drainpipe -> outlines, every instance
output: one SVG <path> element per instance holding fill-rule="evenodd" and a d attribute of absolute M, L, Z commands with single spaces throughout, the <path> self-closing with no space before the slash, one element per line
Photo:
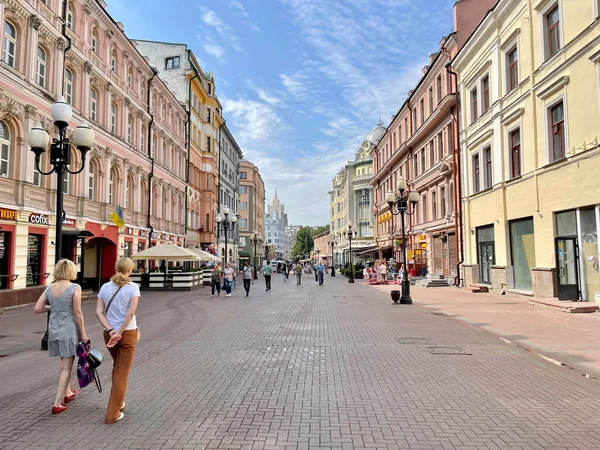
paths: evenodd
<path fill-rule="evenodd" d="M 457 261 L 456 266 L 457 274 L 454 283 L 455 286 L 460 286 L 461 281 L 460 268 L 464 261 L 463 223 L 462 206 L 462 182 L 460 178 L 461 171 L 460 145 L 455 145 L 456 140 L 459 139 L 460 125 L 459 119 L 460 115 L 460 96 L 458 86 L 458 75 L 451 67 L 451 62 L 448 62 L 445 67 L 448 74 L 454 77 L 455 85 L 455 92 L 457 100 L 456 109 L 456 116 L 454 113 L 454 108 L 451 108 L 451 114 L 453 122 L 454 134 L 454 138 L 452 144 L 453 157 L 455 162 L 455 169 L 453 172 L 453 176 L 455 192 L 454 199 L 455 205 L 455 223 L 457 247 L 460 251 L 460 255 L 457 255 Z"/>
<path fill-rule="evenodd" d="M 191 50 L 187 49 L 188 58 L 188 62 L 195 74 L 190 80 L 188 84 L 188 106 L 186 126 L 187 126 L 187 157 L 186 176 L 185 199 L 186 197 L 185 206 L 185 233 L 187 239 L 188 225 L 188 208 L 189 210 L 188 201 L 189 187 L 191 156 L 191 116 L 192 94 L 192 84 L 195 79 L 199 77 L 196 67 L 192 64 L 190 54 L 191 56 Z"/>
<path fill-rule="evenodd" d="M 147 112 L 150 116 L 150 121 L 147 132 L 148 134 L 147 142 L 148 150 L 148 156 L 151 161 L 151 170 L 149 175 L 148 192 L 148 200 L 147 223 L 150 230 L 148 238 L 148 248 L 150 248 L 151 241 L 151 237 L 154 231 L 151 221 L 152 195 L 152 181 L 154 177 L 154 171 L 155 161 L 152 152 L 152 131 L 154 120 L 154 116 L 151 112 L 151 87 L 153 79 L 157 76 L 158 72 L 156 68 L 152 68 L 153 73 L 147 84 Z"/>
<path fill-rule="evenodd" d="M 71 38 L 67 35 L 66 31 L 67 27 L 66 23 L 67 11 L 68 2 L 66 0 L 63 2 L 62 15 L 62 33 L 63 37 L 67 40 L 67 45 L 63 53 L 63 63 L 62 86 L 62 94 L 64 95 L 65 76 L 66 62 L 66 53 L 70 50 L 72 45 Z"/>

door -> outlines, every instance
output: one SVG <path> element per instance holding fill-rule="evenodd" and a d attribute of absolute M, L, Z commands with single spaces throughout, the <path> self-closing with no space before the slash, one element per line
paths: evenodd
<path fill-rule="evenodd" d="M 579 263 L 577 241 L 573 236 L 569 238 L 556 238 L 556 253 L 557 263 L 558 285 L 558 292 L 559 300 L 563 300 L 567 301 L 580 299 L 579 277 L 578 271 Z"/>
<path fill-rule="evenodd" d="M 486 284 L 491 284 L 491 266 L 495 264 L 494 243 L 492 242 L 479 242 L 479 258 L 480 282 Z"/>

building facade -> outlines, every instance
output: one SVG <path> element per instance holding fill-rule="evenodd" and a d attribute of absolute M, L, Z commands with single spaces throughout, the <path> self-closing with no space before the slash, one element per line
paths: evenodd
<path fill-rule="evenodd" d="M 276 256 L 283 259 L 288 259 L 290 254 L 292 244 L 290 241 L 290 236 L 287 232 L 288 220 L 284 204 L 280 202 L 276 190 L 272 201 L 267 207 L 267 213 L 265 217 L 266 241 L 269 246 L 273 246 L 275 255 Z"/>
<path fill-rule="evenodd" d="M 333 189 L 329 192 L 330 200 L 330 233 L 334 241 L 334 250 L 333 261 L 337 266 L 344 265 L 350 261 L 350 245 L 346 232 L 350 221 L 353 225 L 353 229 L 356 235 L 352 243 L 352 255 L 359 255 L 361 260 L 368 259 L 370 251 L 374 251 L 374 221 L 373 210 L 374 202 L 373 189 L 370 183 L 373 173 L 373 169 L 371 152 L 374 146 L 386 132 L 381 120 L 375 128 L 368 133 L 355 155 L 355 159 L 349 162 L 337 173 L 332 182 Z"/>
<path fill-rule="evenodd" d="M 501 0 L 485 18 L 455 58 L 452 66 L 459 74 L 462 109 L 460 134 L 465 241 L 465 283 L 483 283 L 498 291 L 505 287 L 517 293 L 568 300 L 593 300 L 600 287 L 598 240 L 600 193 L 596 178 L 600 163 L 600 149 L 598 144 L 600 61 L 600 12 L 598 1 L 530 0 Z"/>
<path fill-rule="evenodd" d="M 239 258 L 241 262 L 249 259 L 255 265 L 261 268 L 265 254 L 265 226 L 264 222 L 265 216 L 265 187 L 257 166 L 246 160 L 240 160 L 240 207 L 238 225 L 240 235 L 239 240 Z"/>
<path fill-rule="evenodd" d="M 186 143 L 189 156 L 189 165 L 187 177 L 187 245 L 200 247 L 213 253 L 217 253 L 217 233 L 216 218 L 219 206 L 219 169 L 221 134 L 224 123 L 221 114 L 222 108 L 217 96 L 215 81 L 211 73 L 203 71 L 193 53 L 185 44 L 152 41 L 136 40 L 136 45 L 141 54 L 147 59 L 150 65 L 158 70 L 161 78 L 165 80 L 177 99 L 186 106 L 187 112 Z"/>
<path fill-rule="evenodd" d="M 28 132 L 38 121 L 53 135 L 55 126 L 51 123 L 50 107 L 56 97 L 62 94 L 74 110 L 69 132 L 85 119 L 95 131 L 95 145 L 89 153 L 82 172 L 76 175 L 66 175 L 62 181 L 65 193 L 63 247 L 60 254 L 78 263 L 80 282 L 86 287 L 96 288 L 113 274 L 116 259 L 162 242 L 183 243 L 185 227 L 183 210 L 185 199 L 185 110 L 123 32 L 123 25 L 115 22 L 106 11 L 104 2 L 70 1 L 66 9 L 66 37 L 61 34 L 63 12 L 59 2 L 32 2 L 13 0 L 0 3 L 0 21 L 3 33 L 0 85 L 0 287 L 7 289 L 47 284 L 54 265 L 56 176 L 44 176 L 35 168 L 34 158 L 26 142 Z M 120 204 L 126 225 L 118 228 L 109 218 Z M 76 170 L 82 166 L 81 153 L 73 148 L 71 154 L 71 169 Z M 51 169 L 47 155 L 42 158 L 42 172 Z"/>
<path fill-rule="evenodd" d="M 323 262 L 327 266 L 331 266 L 333 260 L 332 249 L 330 239 L 331 235 L 329 230 L 318 234 L 313 237 L 313 258 Z"/>
<path fill-rule="evenodd" d="M 231 214 L 235 214 L 239 219 L 240 215 L 240 162 L 243 156 L 242 152 L 230 131 L 226 125 L 221 128 L 220 155 L 219 199 L 220 211 L 225 205 L 231 210 Z M 228 261 L 237 261 L 239 257 L 239 222 L 228 234 Z M 222 229 L 219 238 L 220 255 L 224 254 L 225 250 L 224 245 L 225 237 Z M 243 205 L 247 209 L 247 202 Z"/>

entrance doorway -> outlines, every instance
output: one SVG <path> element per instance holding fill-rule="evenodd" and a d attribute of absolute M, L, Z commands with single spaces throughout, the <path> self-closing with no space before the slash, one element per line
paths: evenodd
<path fill-rule="evenodd" d="M 83 276 L 86 282 L 87 286 L 95 291 L 99 290 L 102 284 L 108 281 L 113 274 L 118 252 L 116 244 L 107 238 L 97 237 L 89 240 L 85 245 L 83 255 L 84 261 L 82 265 L 84 272 Z"/>
<path fill-rule="evenodd" d="M 579 279 L 578 269 L 579 265 L 579 260 L 577 238 L 573 237 L 561 237 L 555 239 L 556 243 L 555 247 L 556 251 L 558 282 L 558 292 L 559 300 L 580 300 Z"/>
<path fill-rule="evenodd" d="M 481 227 L 480 226 L 477 230 L 478 256 L 479 272 L 479 278 L 481 283 L 488 284 L 492 284 L 491 275 L 491 268 L 495 263 L 494 232 L 494 225 Z"/>

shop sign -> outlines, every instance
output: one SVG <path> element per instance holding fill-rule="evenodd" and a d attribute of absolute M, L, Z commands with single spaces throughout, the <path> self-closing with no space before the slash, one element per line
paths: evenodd
<path fill-rule="evenodd" d="M 422 249 L 427 249 L 427 243 L 422 243 L 421 246 Z"/>
<path fill-rule="evenodd" d="M 157 234 L 156 232 L 152 232 L 151 234 L 151 238 L 155 239 L 156 237 L 157 239 Z"/>
<path fill-rule="evenodd" d="M 49 219 L 47 215 L 39 214 L 31 214 L 29 217 L 29 222 L 35 224 L 44 225 L 48 225 L 49 223 Z"/>
<path fill-rule="evenodd" d="M 17 211 L 15 210 L 0 208 L 0 220 L 17 220 Z"/>
<path fill-rule="evenodd" d="M 414 257 L 414 251 L 412 250 L 407 250 L 407 258 L 409 259 L 413 259 Z"/>
<path fill-rule="evenodd" d="M 425 241 L 427 238 L 427 236 L 423 234 L 421 234 L 417 236 L 417 240 L 420 242 L 421 241 Z"/>
<path fill-rule="evenodd" d="M 395 241 L 394 239 L 393 245 L 396 246 L 401 246 L 402 244 L 402 239 L 396 239 Z"/>
<path fill-rule="evenodd" d="M 142 237 L 146 237 L 148 236 L 148 232 L 145 230 L 140 230 L 139 236 Z"/>
<path fill-rule="evenodd" d="M 63 226 L 75 228 L 76 226 L 76 219 L 69 218 L 65 218 L 64 220 L 63 218 Z"/>

